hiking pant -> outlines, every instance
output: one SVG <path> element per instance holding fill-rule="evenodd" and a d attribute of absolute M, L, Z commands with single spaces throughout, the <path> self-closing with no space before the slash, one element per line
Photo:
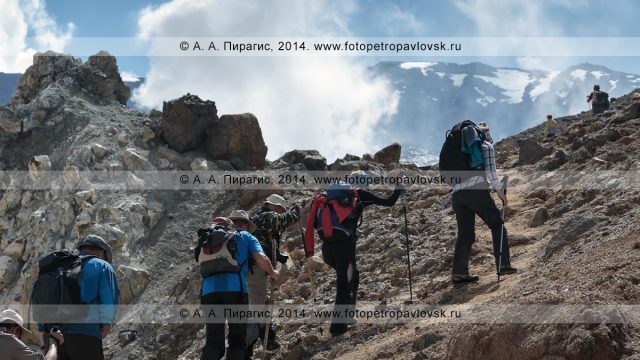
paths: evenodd
<path fill-rule="evenodd" d="M 468 263 L 472 245 L 475 241 L 475 215 L 479 216 L 491 230 L 493 243 L 493 251 L 497 269 L 500 251 L 501 233 L 503 229 L 503 223 L 500 210 L 497 207 L 488 190 L 461 190 L 452 194 L 452 205 L 456 216 L 458 231 L 458 235 L 454 253 L 452 274 L 469 275 Z M 510 266 L 510 259 L 507 232 L 505 228 L 503 233 L 502 266 Z"/>
<path fill-rule="evenodd" d="M 225 353 L 225 323 L 206 323 L 206 343 L 202 351 L 201 360 L 218 360 L 222 358 Z M 227 353 L 226 359 L 231 360 L 244 360 L 246 351 L 246 323 L 232 323 L 229 318 L 229 327 L 228 339 L 229 347 Z M 247 304 L 246 295 L 241 292 L 218 292 L 202 296 L 201 300 L 201 304 L 206 305 L 220 305 L 225 304 L 234 305 Z"/>
<path fill-rule="evenodd" d="M 336 296 L 335 300 L 336 310 L 344 310 L 344 305 L 348 305 L 347 308 L 354 310 L 357 299 L 357 293 L 359 282 L 359 273 L 356 266 L 356 259 L 355 255 L 356 245 L 356 237 L 351 237 L 341 241 L 333 242 L 323 242 L 322 251 L 324 262 L 336 271 Z M 332 318 L 331 330 L 347 327 L 347 322 L 351 319 L 340 319 Z M 349 282 L 348 275 L 348 269 L 350 264 L 352 267 L 352 278 Z"/>
<path fill-rule="evenodd" d="M 104 357 L 102 344 L 102 340 L 90 335 L 74 334 L 64 334 L 64 343 L 60 346 L 58 354 L 58 359 L 63 360 L 85 360 L 87 359 L 104 360 Z"/>
<path fill-rule="evenodd" d="M 266 304 L 267 296 L 267 281 L 271 281 L 267 273 L 256 265 L 252 265 L 252 271 L 247 272 L 247 283 L 249 295 L 249 304 L 264 305 Z M 258 340 L 258 338 L 262 340 L 264 339 L 265 331 L 265 323 L 257 324 L 258 330 L 258 335 L 256 338 L 255 329 L 252 328 L 250 332 L 247 332 L 247 345 L 248 353 L 252 354 L 253 347 Z M 272 322 L 270 319 L 269 330 L 269 338 L 275 340 L 276 332 Z M 246 324 L 249 327 L 256 327 L 256 324 Z M 251 311 L 255 309 L 250 306 Z"/>

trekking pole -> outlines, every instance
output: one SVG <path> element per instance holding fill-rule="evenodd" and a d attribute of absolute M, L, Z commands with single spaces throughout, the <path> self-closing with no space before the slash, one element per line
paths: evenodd
<path fill-rule="evenodd" d="M 268 317 L 265 324 L 265 330 L 263 344 L 263 353 L 262 359 L 266 360 L 266 353 L 270 330 L 271 317 Z M 273 304 L 275 303 L 275 284 L 271 284 L 272 279 L 270 277 L 267 283 L 267 291 L 270 297 L 270 303 Z M 277 270 L 276 251 L 276 241 L 272 237 L 271 243 L 272 249 L 272 254 L 273 264 L 274 270 Z"/>
<path fill-rule="evenodd" d="M 315 285 L 314 285 L 311 267 L 308 265 L 306 265 L 307 263 L 305 259 L 305 265 L 307 268 L 309 274 L 310 280 L 311 291 L 313 295 L 313 299 L 314 303 L 317 302 Z M 303 228 L 301 223 L 300 218 L 298 218 L 298 222 L 301 235 L 304 249 L 305 251 L 305 256 L 306 254 L 306 247 Z"/>
<path fill-rule="evenodd" d="M 409 284 L 410 296 L 410 302 L 413 303 L 412 296 L 412 277 L 410 261 L 410 245 L 408 231 L 407 206 L 406 208 L 406 191 L 403 195 L 403 203 L 404 217 L 405 227 L 406 249 L 407 258 L 408 274 Z"/>
<path fill-rule="evenodd" d="M 502 211 L 501 213 L 502 223 L 500 241 L 500 245 L 498 265 L 497 272 L 497 281 L 499 284 L 500 278 L 500 270 L 502 266 L 503 244 L 504 231 L 505 211 L 506 210 L 504 204 L 503 205 Z M 504 194 L 506 197 L 507 192 L 508 176 L 504 176 L 503 180 L 501 181 L 503 186 Z"/>

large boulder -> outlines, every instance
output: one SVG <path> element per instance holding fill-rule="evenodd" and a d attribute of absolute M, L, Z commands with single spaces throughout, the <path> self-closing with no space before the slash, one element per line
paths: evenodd
<path fill-rule="evenodd" d="M 163 107 L 161 125 L 161 131 L 162 137 L 167 143 L 169 147 L 180 153 L 196 149 L 201 146 L 207 128 L 214 124 L 218 120 L 217 113 L 217 109 L 213 101 L 204 101 L 195 95 L 188 94 L 180 98 L 167 102 L 163 102 Z"/>
<path fill-rule="evenodd" d="M 116 275 L 121 292 L 120 295 L 120 304 L 128 304 L 135 298 L 143 293 L 150 281 L 150 274 L 145 270 L 127 266 L 119 265 L 116 271 Z"/>
<path fill-rule="evenodd" d="M 397 143 L 394 143 L 380 150 L 374 154 L 373 160 L 378 163 L 385 165 L 395 163 L 399 163 L 400 159 L 401 151 L 401 145 Z"/>
<path fill-rule="evenodd" d="M 537 227 L 543 225 L 546 221 L 550 219 L 550 216 L 547 208 L 543 207 L 539 207 L 535 212 L 528 225 L 530 227 Z"/>
<path fill-rule="evenodd" d="M 238 159 L 248 166 L 259 168 L 264 167 L 267 150 L 257 118 L 253 114 L 247 113 L 242 114 L 230 115 L 225 115 L 215 122 L 207 129 L 205 144 L 207 152 L 211 158 L 218 160 L 227 160 Z"/>
<path fill-rule="evenodd" d="M 19 272 L 21 266 L 15 258 L 8 256 L 0 256 L 0 288 L 3 289 L 7 287 L 12 283 L 15 277 Z"/>
<path fill-rule="evenodd" d="M 549 242 L 541 255 L 546 257 L 551 255 L 564 246 L 571 244 L 578 240 L 582 235 L 594 227 L 597 223 L 595 219 L 581 216 L 575 216 L 562 224 L 557 232 L 553 236 Z"/>
<path fill-rule="evenodd" d="M 519 152 L 518 163 L 521 165 L 536 163 L 543 158 L 548 155 L 553 151 L 551 148 L 546 148 L 539 145 L 534 141 L 530 139 L 520 139 L 516 142 L 519 148 Z"/>
<path fill-rule="evenodd" d="M 280 158 L 277 161 L 279 160 L 291 165 L 296 164 L 303 164 L 307 170 L 325 170 L 327 165 L 326 159 L 316 150 L 294 150 L 286 153 Z"/>

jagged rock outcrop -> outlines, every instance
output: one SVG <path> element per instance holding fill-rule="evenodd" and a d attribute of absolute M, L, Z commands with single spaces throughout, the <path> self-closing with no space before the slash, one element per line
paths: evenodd
<path fill-rule="evenodd" d="M 298 164 L 303 164 L 307 170 L 318 171 L 325 170 L 327 166 L 326 159 L 316 150 L 293 150 L 286 153 L 280 158 L 275 161 L 281 161 L 289 165 Z"/>
<path fill-rule="evenodd" d="M 267 150 L 257 118 L 253 114 L 245 113 L 246 114 L 224 115 L 217 121 L 212 124 L 206 131 L 205 145 L 208 155 L 213 159 L 230 161 L 237 159 L 247 166 L 261 168 L 265 165 L 265 161 Z"/>
<path fill-rule="evenodd" d="M 48 93 L 41 93 L 52 84 L 58 81 L 67 81 L 76 82 L 78 86 L 105 100 L 115 100 L 124 105 L 127 103 L 130 93 L 129 89 L 122 80 L 119 73 L 115 57 L 107 52 L 103 51 L 89 57 L 88 62 L 83 64 L 81 60 L 70 56 L 50 51 L 43 53 L 36 53 L 33 58 L 35 62 L 25 72 L 18 82 L 16 91 L 12 99 L 12 104 L 27 104 L 39 97 L 44 105 L 35 106 L 34 111 L 39 112 L 38 108 L 47 109 L 59 104 L 60 99 L 54 92 Z"/>
<path fill-rule="evenodd" d="M 180 153 L 198 148 L 202 145 L 205 138 L 205 132 L 209 128 L 218 120 L 217 109 L 213 101 L 204 101 L 195 95 L 188 94 L 180 98 L 163 103 L 162 119 L 161 123 L 162 137 L 172 149 Z"/>
<path fill-rule="evenodd" d="M 394 143 L 382 149 L 375 153 L 373 157 L 373 161 L 386 165 L 394 163 L 399 163 L 401 154 L 401 145 L 398 143 Z"/>

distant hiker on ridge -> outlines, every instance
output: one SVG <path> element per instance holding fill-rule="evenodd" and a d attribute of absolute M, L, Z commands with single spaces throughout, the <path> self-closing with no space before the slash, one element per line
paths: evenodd
<path fill-rule="evenodd" d="M 201 305 L 242 305 L 247 304 L 247 282 L 248 260 L 253 259 L 256 265 L 275 280 L 279 278 L 279 272 L 274 270 L 256 238 L 246 230 L 252 225 L 245 213 L 233 212 L 231 215 L 236 219 L 237 229 L 231 219 L 223 217 L 214 218 L 207 228 L 198 230 L 198 245 L 195 250 L 195 257 L 200 266 L 200 272 L 203 277 L 201 291 Z M 206 323 L 206 343 L 202 351 L 201 360 L 218 360 L 226 353 L 226 359 L 233 360 L 243 360 L 247 357 L 246 334 L 247 324 L 227 317 L 229 323 L 228 342 L 229 347 L 225 352 L 225 322 Z M 234 254 L 228 250 L 235 249 Z"/>
<path fill-rule="evenodd" d="M 601 113 L 609 109 L 610 105 L 608 93 L 600 90 L 600 86 L 596 84 L 593 88 L 593 90 L 587 97 L 587 102 L 591 102 L 592 113 L 597 114 Z"/>
<path fill-rule="evenodd" d="M 545 123 L 545 128 L 544 132 L 545 140 L 549 140 L 555 137 L 557 132 L 558 126 L 559 125 L 557 121 L 553 119 L 553 118 L 552 114 L 548 114 L 547 119 Z"/>
<path fill-rule="evenodd" d="M 336 294 L 335 303 L 337 309 L 341 305 L 351 308 L 355 307 L 359 283 L 359 274 L 356 264 L 356 253 L 357 231 L 365 206 L 376 205 L 392 207 L 405 190 L 398 187 L 389 198 L 380 198 L 369 191 L 369 176 L 364 172 L 358 171 L 351 174 L 349 178 L 349 184 L 343 182 L 330 185 L 328 192 L 317 194 L 312 203 L 306 226 L 304 237 L 304 245 L 307 258 L 314 255 L 314 230 L 318 232 L 319 237 L 323 240 L 322 247 L 322 255 L 325 263 L 336 271 Z M 348 323 L 354 319 L 339 319 L 333 318 L 330 328 L 330 333 L 335 337 L 348 331 Z M 341 222 L 335 224 L 333 220 Z"/>
<path fill-rule="evenodd" d="M 510 265 L 509 249 L 506 230 L 502 233 L 503 223 L 500 212 L 490 194 L 489 187 L 493 187 L 502 201 L 505 208 L 508 202 L 496 172 L 495 157 L 490 131 L 485 122 L 477 126 L 468 120 L 455 126 L 448 136 L 440 156 L 440 167 L 450 162 L 449 155 L 454 159 L 463 159 L 467 162 L 475 158 L 474 167 L 467 164 L 462 164 L 469 171 L 475 169 L 478 173 L 453 186 L 452 197 L 452 206 L 456 215 L 458 234 L 454 252 L 452 278 L 453 284 L 475 282 L 480 278 L 469 274 L 469 258 L 472 245 L 475 241 L 475 215 L 479 215 L 491 230 L 493 243 L 493 249 L 496 266 L 500 275 L 512 274 L 518 271 Z M 469 155 L 460 157 L 447 153 L 460 148 L 461 142 L 465 150 L 461 153 Z M 501 234 L 504 240 L 502 252 L 500 250 Z M 453 141 L 453 148 L 447 147 L 449 141 Z M 499 260 L 501 252 L 503 261 Z M 502 265 L 499 270 L 498 264 Z"/>

